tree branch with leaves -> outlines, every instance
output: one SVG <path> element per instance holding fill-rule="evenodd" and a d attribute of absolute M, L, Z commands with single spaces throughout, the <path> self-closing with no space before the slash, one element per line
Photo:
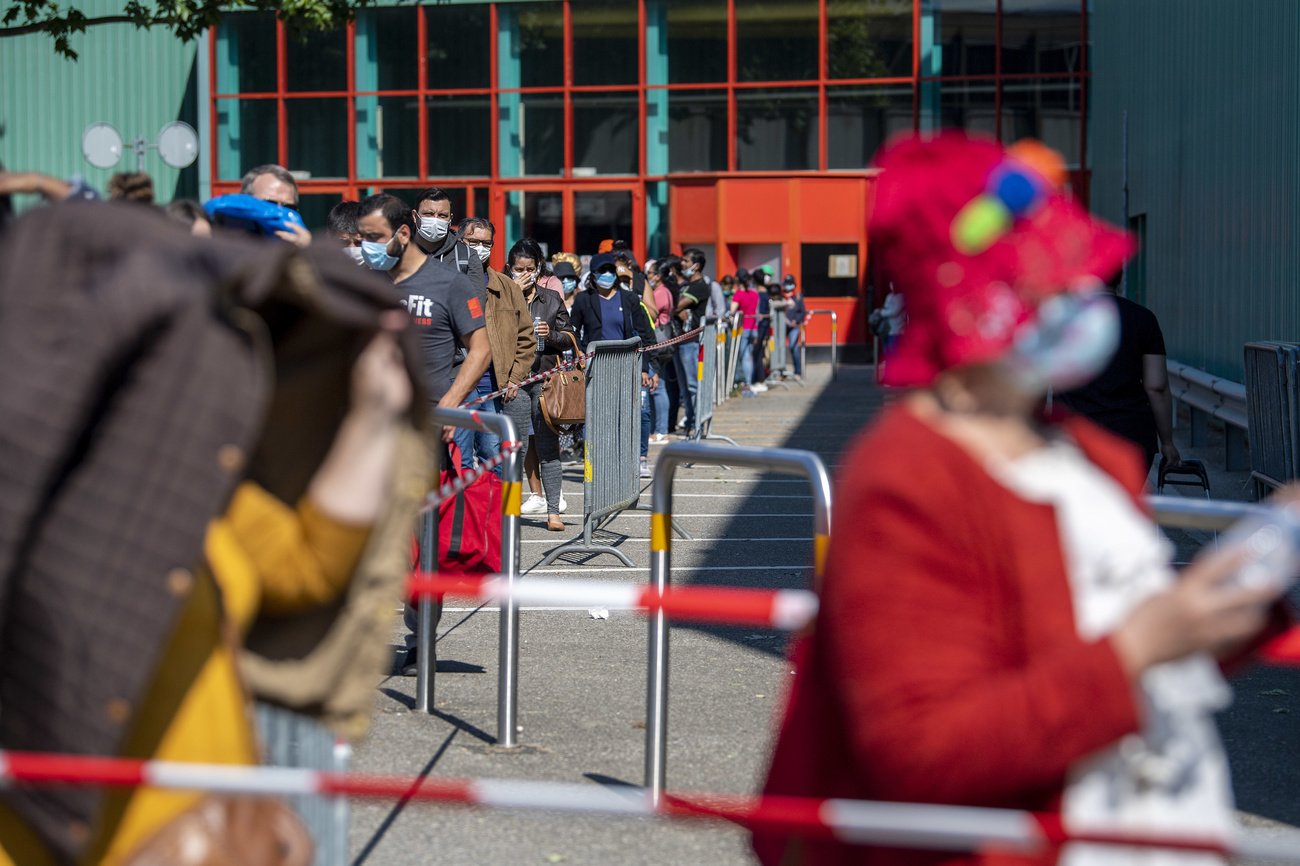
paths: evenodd
<path fill-rule="evenodd" d="M 95 26 L 126 23 L 141 29 L 166 28 L 183 41 L 192 40 L 208 27 L 215 26 L 223 13 L 246 11 L 274 11 L 292 31 L 332 30 L 343 26 L 354 17 L 358 10 L 372 4 L 373 0 L 292 0 L 282 3 L 242 0 L 235 2 L 216 0 L 158 0 L 154 2 L 126 1 L 120 14 L 90 17 L 75 7 L 45 0 L 18 0 L 9 4 L 0 20 L 0 39 L 44 32 L 53 39 L 55 52 L 74 61 L 79 55 L 71 48 L 70 37 Z"/>

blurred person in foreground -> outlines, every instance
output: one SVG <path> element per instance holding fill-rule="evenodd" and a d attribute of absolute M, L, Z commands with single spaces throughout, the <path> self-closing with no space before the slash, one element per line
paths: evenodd
<path fill-rule="evenodd" d="M 288 170 L 279 165 L 265 164 L 249 170 L 242 178 L 240 192 L 254 198 L 294 210 L 298 209 L 299 195 L 296 181 Z M 311 232 L 303 226 L 289 223 L 289 229 L 275 232 L 275 236 L 300 248 L 308 246 L 312 239 Z"/>
<path fill-rule="evenodd" d="M 1146 466 L 1150 467 L 1157 451 L 1170 466 L 1181 464 L 1181 456 L 1173 441 L 1173 408 L 1168 376 L 1166 350 L 1162 332 L 1155 316 L 1150 310 L 1117 294 L 1114 298 L 1120 323 L 1119 348 L 1105 369 L 1092 381 L 1058 396 L 1064 405 L 1141 448 L 1146 457 Z M 1119 283 L 1117 278 L 1107 285 L 1112 293 L 1117 292 Z"/>
<path fill-rule="evenodd" d="M 6 749 L 244 765 L 260 762 L 249 696 L 299 716 L 301 734 L 327 721 L 326 741 L 365 731 L 377 678 L 392 665 L 385 640 L 407 571 L 409 528 L 431 471 L 413 410 L 415 344 L 408 323 L 385 285 L 329 252 L 254 242 L 231 234 L 197 240 L 153 209 L 84 204 L 37 209 L 16 222 L 10 237 L 33 257 L 0 249 L 0 394 L 10 413 L 0 431 L 6 531 L 0 541 L 6 603 L 0 624 L 7 650 L 0 664 L 0 746 Z M 143 788 L 11 788 L 0 793 L 0 863 L 242 863 L 306 865 L 311 844 L 287 805 L 277 799 Z"/>
<path fill-rule="evenodd" d="M 881 173 L 872 222 L 873 241 L 908 301 L 912 320 L 885 373 L 887 383 L 914 389 L 888 407 L 852 445 L 836 493 L 836 520 L 827 553 L 816 629 L 795 643 L 793 685 L 765 789 L 766 794 L 1014 808 L 1059 813 L 1068 829 L 1227 836 L 1235 826 L 1227 762 L 1212 718 L 1232 697 L 1216 662 L 1234 657 L 1282 620 L 1276 592 L 1228 584 L 1242 559 L 1232 551 L 1200 557 L 1176 578 L 1170 565 L 1171 545 L 1158 533 L 1140 498 L 1145 472 L 1134 446 L 1077 416 L 1044 413 L 1044 394 L 1082 382 L 1106 364 L 1117 340 L 1114 306 L 1097 291 L 1133 248 L 1127 235 L 1087 215 L 1060 190 L 1066 176 L 1059 156 L 1035 141 L 1020 141 L 1010 149 L 948 131 L 930 140 L 898 139 L 877 157 Z M 922 864 L 1061 862 L 1074 865 L 1133 863 L 1134 854 L 1121 848 L 1071 845 L 1033 857 L 857 847 L 826 840 L 758 832 L 753 845 L 763 864 Z M 1206 854 L 1163 852 L 1147 863 L 1206 863 Z"/>

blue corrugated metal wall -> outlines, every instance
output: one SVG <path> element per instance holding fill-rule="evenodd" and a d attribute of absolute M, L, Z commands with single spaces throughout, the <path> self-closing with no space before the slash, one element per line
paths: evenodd
<path fill-rule="evenodd" d="M 1096 0 L 1090 25 L 1093 46 L 1091 103 L 1092 209 L 1118 224 L 1122 215 L 1122 113 L 1128 111 L 1129 216 L 1146 214 L 1146 303 L 1159 317 L 1171 357 L 1241 381 L 1243 342 L 1260 339 L 1300 340 L 1300 248 L 1298 244 L 1300 147 L 1297 125 L 1300 97 L 1297 85 L 1300 48 L 1300 4 L 1292 0 L 1257 0 L 1230 3 L 1214 0 Z"/>
<path fill-rule="evenodd" d="M 43 33 L 0 39 L 0 162 L 9 170 L 36 170 L 63 178 L 79 172 L 101 191 L 113 171 L 135 171 L 135 155 L 128 153 L 113 170 L 97 170 L 83 160 L 79 142 L 84 128 L 97 120 L 113 124 L 128 142 L 140 134 L 154 142 L 159 129 L 170 120 L 185 120 L 197 128 L 197 81 L 195 65 L 196 43 L 182 43 L 161 28 L 143 32 L 126 23 L 90 27 L 85 33 L 70 37 L 73 49 L 81 55 L 77 61 L 66 60 L 54 53 L 52 40 Z M 179 172 L 164 165 L 154 151 L 145 156 L 145 170 L 153 176 L 159 202 L 170 201 L 180 180 L 182 194 L 197 196 L 197 166 Z M 123 3 L 110 0 L 83 0 L 73 4 L 89 16 L 121 13 Z M 200 160 L 206 156 L 206 143 L 200 142 Z"/>

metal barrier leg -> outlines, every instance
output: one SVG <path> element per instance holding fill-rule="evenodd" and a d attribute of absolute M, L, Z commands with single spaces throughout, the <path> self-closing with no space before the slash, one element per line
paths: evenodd
<path fill-rule="evenodd" d="M 1227 471 L 1244 471 L 1250 468 L 1246 453 L 1246 431 L 1234 425 L 1225 423 L 1225 459 Z"/>
<path fill-rule="evenodd" d="M 661 595 L 671 583 L 671 503 L 673 479 L 678 466 L 693 464 L 716 465 L 723 461 L 739 465 L 806 477 L 812 485 L 814 530 L 814 589 L 820 588 L 831 524 L 831 491 L 829 475 L 820 458 L 812 452 L 791 449 L 742 447 L 724 449 L 698 442 L 677 442 L 665 446 L 655 467 L 652 491 L 650 586 Z M 656 806 L 661 802 L 666 783 L 666 764 L 668 697 L 669 634 L 665 616 L 660 608 L 649 619 L 646 719 L 645 784 Z"/>
<path fill-rule="evenodd" d="M 517 718 L 519 633 L 519 614 L 518 603 L 512 594 L 500 603 L 498 655 L 498 721 L 497 744 L 509 748 L 517 746 L 518 723 Z M 506 459 L 503 474 L 507 480 L 503 486 L 502 505 L 502 577 L 512 591 L 517 581 L 520 565 L 520 514 L 522 490 L 522 461 L 517 451 Z"/>
<path fill-rule="evenodd" d="M 432 612 L 433 606 L 428 598 L 417 601 L 417 676 L 415 702 L 415 712 L 429 714 L 432 698 L 435 657 L 434 650 L 435 639 Z M 432 574 L 437 569 L 437 525 L 438 513 L 436 509 L 431 509 L 421 514 L 419 571 Z"/>

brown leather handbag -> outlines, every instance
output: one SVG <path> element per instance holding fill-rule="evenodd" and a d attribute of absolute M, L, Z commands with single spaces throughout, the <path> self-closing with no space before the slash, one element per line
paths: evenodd
<path fill-rule="evenodd" d="M 171 820 L 129 856 L 122 866 L 310 866 L 313 858 L 313 845 L 309 834 L 296 814 L 284 801 L 274 798 L 209 795 L 192 808 Z"/>
<path fill-rule="evenodd" d="M 585 423 L 585 397 L 586 379 L 582 361 L 577 368 L 568 370 L 552 370 L 543 381 L 541 404 L 543 416 L 548 426 L 557 433 L 567 432 L 563 429 Z M 580 354 L 573 332 L 563 332 L 573 343 L 576 354 Z"/>

